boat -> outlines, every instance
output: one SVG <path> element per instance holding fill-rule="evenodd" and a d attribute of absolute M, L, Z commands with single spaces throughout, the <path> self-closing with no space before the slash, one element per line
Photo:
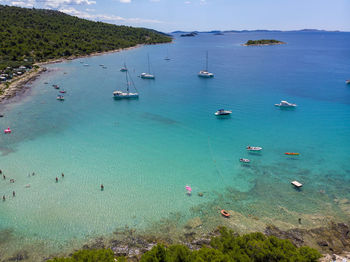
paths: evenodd
<path fill-rule="evenodd" d="M 59 95 L 55 98 L 60 101 L 64 101 L 64 96 L 60 95 Z"/>
<path fill-rule="evenodd" d="M 66 93 L 66 91 L 64 90 L 60 90 L 59 93 Z"/>
<path fill-rule="evenodd" d="M 167 55 L 164 59 L 164 60 L 168 61 L 172 60 L 169 58 L 169 53 L 167 49 Z"/>
<path fill-rule="evenodd" d="M 59 86 L 54 84 L 55 85 L 51 85 L 56 89 L 59 89 Z"/>
<path fill-rule="evenodd" d="M 250 163 L 250 160 L 248 159 L 242 158 L 238 161 L 245 163 Z"/>
<path fill-rule="evenodd" d="M 233 112 L 230 110 L 219 109 L 219 110 L 215 112 L 216 117 L 217 116 L 229 115 Z"/>
<path fill-rule="evenodd" d="M 6 134 L 10 134 L 12 131 L 9 126 L 8 128 L 4 130 L 5 135 Z"/>
<path fill-rule="evenodd" d="M 286 152 L 285 155 L 300 155 L 300 153 L 288 152 Z"/>
<path fill-rule="evenodd" d="M 124 62 L 124 66 L 119 70 L 122 72 L 126 72 L 128 70 Z"/>
<path fill-rule="evenodd" d="M 220 212 L 223 216 L 228 218 L 229 216 L 230 218 L 230 215 L 226 210 L 222 209 Z"/>
<path fill-rule="evenodd" d="M 191 195 L 192 193 L 192 188 L 189 186 L 185 186 L 185 188 L 187 192 L 188 195 Z"/>
<path fill-rule="evenodd" d="M 208 51 L 206 54 L 206 68 L 205 70 L 201 70 L 198 74 L 199 77 L 207 78 L 211 78 L 214 77 L 214 74 L 209 72 L 208 69 Z"/>
<path fill-rule="evenodd" d="M 350 84 L 350 79 L 345 81 L 347 83 L 345 84 Z"/>
<path fill-rule="evenodd" d="M 90 64 L 85 64 L 82 66 L 88 67 L 89 65 Z"/>
<path fill-rule="evenodd" d="M 290 103 L 286 101 L 282 101 L 278 104 L 275 104 L 275 106 L 279 107 L 283 107 L 285 108 L 290 107 L 288 108 L 292 107 L 296 107 L 298 105 L 291 103 Z"/>
<path fill-rule="evenodd" d="M 262 149 L 262 147 L 256 147 L 248 146 L 245 148 L 249 151 L 261 151 Z"/>
<path fill-rule="evenodd" d="M 113 95 L 114 99 L 134 99 L 139 97 L 139 96 L 138 92 L 134 93 L 131 93 L 130 90 L 130 86 L 134 86 L 133 87 L 137 92 L 137 90 L 126 67 L 126 65 L 125 64 L 126 71 L 124 71 L 126 76 L 126 92 L 120 91 L 122 90 L 117 90 L 113 92 Z M 130 77 L 130 81 L 129 83 L 129 79 Z"/>
<path fill-rule="evenodd" d="M 292 181 L 291 184 L 297 188 L 300 188 L 304 185 L 300 183 L 301 182 L 296 181 Z"/>
<path fill-rule="evenodd" d="M 142 78 L 145 79 L 155 79 L 155 76 L 149 72 L 152 72 L 150 71 L 150 67 L 149 54 L 148 56 L 148 73 L 143 73 L 139 76 Z"/>

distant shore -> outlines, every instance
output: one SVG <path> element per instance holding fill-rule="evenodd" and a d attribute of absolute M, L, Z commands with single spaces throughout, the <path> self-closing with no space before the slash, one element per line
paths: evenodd
<path fill-rule="evenodd" d="M 265 46 L 276 45 L 287 44 L 284 42 L 278 42 L 280 43 L 276 43 L 262 44 L 242 44 L 242 46 Z"/>
<path fill-rule="evenodd" d="M 33 68 L 28 71 L 22 75 L 15 78 L 7 82 L 0 84 L 0 96 L 0 103 L 6 100 L 10 99 L 14 97 L 21 91 L 25 90 L 27 84 L 32 81 L 36 80 L 42 73 L 47 71 L 47 68 L 43 66 L 50 64 L 60 63 L 76 59 L 103 55 L 134 49 L 143 46 L 143 44 L 139 44 L 131 47 L 124 48 L 120 48 L 113 50 L 101 52 L 94 52 L 90 54 L 85 55 L 73 56 L 55 59 L 48 60 L 43 62 L 35 63 Z"/>

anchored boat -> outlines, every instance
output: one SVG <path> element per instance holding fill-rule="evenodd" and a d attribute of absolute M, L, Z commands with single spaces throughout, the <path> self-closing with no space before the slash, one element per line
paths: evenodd
<path fill-rule="evenodd" d="M 199 77 L 206 78 L 210 78 L 214 77 L 214 74 L 209 72 L 208 69 L 208 51 L 206 54 L 206 66 L 205 70 L 201 70 L 198 74 Z"/>
<path fill-rule="evenodd" d="M 149 55 L 148 56 L 148 73 L 142 73 L 140 76 L 141 78 L 146 79 L 155 79 L 155 76 L 154 75 L 149 72 L 151 72 L 150 68 L 150 64 Z"/>
<path fill-rule="evenodd" d="M 290 103 L 286 101 L 282 101 L 278 104 L 275 104 L 275 106 L 285 108 L 292 108 L 297 107 L 297 105 L 292 103 Z"/>
<path fill-rule="evenodd" d="M 256 147 L 248 146 L 245 148 L 249 151 L 261 151 L 262 149 L 262 147 Z"/>
<path fill-rule="evenodd" d="M 217 116 L 229 115 L 233 112 L 230 110 L 219 109 L 219 110 L 215 112 L 216 117 Z"/>
<path fill-rule="evenodd" d="M 250 163 L 250 160 L 248 159 L 242 158 L 238 161 L 245 163 Z"/>
<path fill-rule="evenodd" d="M 117 90 L 113 92 L 113 95 L 114 99 L 127 99 L 138 98 L 139 96 L 138 92 L 132 93 L 130 91 L 130 86 L 131 86 L 137 91 L 136 87 L 135 87 L 134 83 L 131 78 L 127 69 L 126 64 L 125 66 L 126 70 L 124 71 L 126 76 L 126 92 L 120 91 L 122 90 Z M 129 83 L 129 79 L 130 77 L 130 81 Z"/>

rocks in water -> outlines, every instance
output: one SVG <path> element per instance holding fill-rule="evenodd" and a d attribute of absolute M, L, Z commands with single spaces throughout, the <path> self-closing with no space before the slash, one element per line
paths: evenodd
<path fill-rule="evenodd" d="M 204 194 L 201 192 L 199 192 L 198 195 L 199 197 L 203 197 Z"/>
<path fill-rule="evenodd" d="M 18 261 L 27 260 L 29 258 L 28 253 L 27 251 L 21 251 L 19 252 L 15 255 L 8 259 L 8 261 Z"/>
<path fill-rule="evenodd" d="M 195 218 L 189 220 L 185 226 L 186 229 L 192 229 L 202 226 L 203 223 L 199 217 L 195 217 Z"/>

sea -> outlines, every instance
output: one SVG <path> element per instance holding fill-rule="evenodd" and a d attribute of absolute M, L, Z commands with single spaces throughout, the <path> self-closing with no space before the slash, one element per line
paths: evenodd
<path fill-rule="evenodd" d="M 0 110 L 4 117 L 0 119 L 0 168 L 7 179 L 0 178 L 0 207 L 0 261 L 24 254 L 28 260 L 38 261 L 53 255 L 66 254 L 97 238 L 106 238 L 126 228 L 149 234 L 165 235 L 179 239 L 188 232 L 206 233 L 221 225 L 227 226 L 240 233 L 263 230 L 269 223 L 283 229 L 321 227 L 333 221 L 347 222 L 350 218 L 350 86 L 344 82 L 350 78 L 350 32 L 248 32 L 219 34 L 201 33 L 194 37 L 181 37 L 176 34 L 171 44 L 148 45 L 133 49 L 104 55 L 88 57 L 47 65 L 48 70 L 32 83 L 26 92 L 2 105 Z M 140 99 L 126 100 L 113 100 L 113 91 L 126 89 L 125 73 L 119 71 L 125 62 Z M 277 39 L 287 44 L 267 46 L 242 46 L 249 39 Z M 215 76 L 209 79 L 198 77 L 198 72 L 206 67 L 206 54 L 208 54 L 208 68 Z M 275 106 L 282 100 L 297 104 L 296 109 L 282 109 Z M 151 71 L 155 76 L 155 80 L 141 79 L 139 75 L 148 70 L 148 56 Z M 64 102 L 56 100 L 59 91 L 53 88 L 54 83 L 66 90 Z M 229 117 L 218 117 L 213 114 L 220 108 L 233 111 Z M 259 152 L 248 152 L 246 146 L 258 146 L 264 148 Z M 227 219 L 219 214 L 223 208 L 232 215 Z M 304 185 L 300 190 L 290 184 L 296 180 Z M 240 158 L 250 159 L 250 164 L 241 164 Z M 12 134 L 4 134 L 3 129 L 11 127 Z M 299 156 L 287 156 L 285 152 L 297 152 Z M 191 195 L 185 190 L 186 185 L 192 188 Z"/>

